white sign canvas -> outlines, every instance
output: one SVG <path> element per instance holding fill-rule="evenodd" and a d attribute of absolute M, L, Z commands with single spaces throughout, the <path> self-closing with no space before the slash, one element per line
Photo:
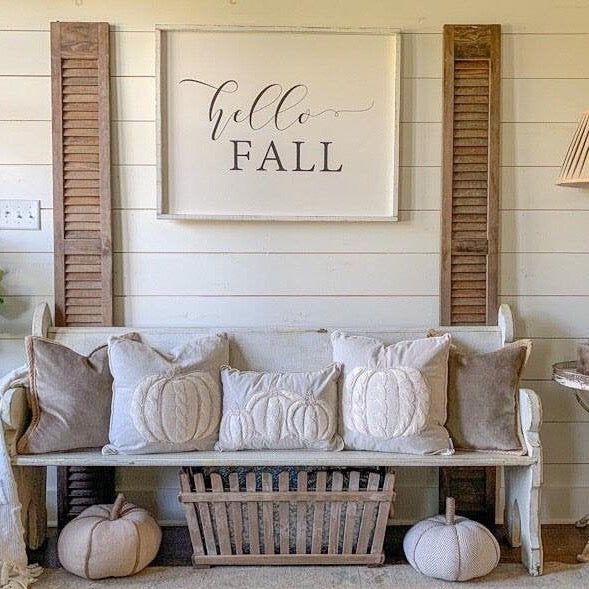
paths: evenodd
<path fill-rule="evenodd" d="M 398 154 L 399 35 L 392 32 L 268 30 L 159 29 L 159 70 L 160 216 L 205 218 L 278 219 L 395 220 L 397 212 Z"/>

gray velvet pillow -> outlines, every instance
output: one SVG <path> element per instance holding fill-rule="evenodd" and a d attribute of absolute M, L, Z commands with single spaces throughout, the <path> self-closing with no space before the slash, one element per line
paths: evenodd
<path fill-rule="evenodd" d="M 99 447 L 108 441 L 109 422 L 112 391 L 112 377 L 108 366 L 107 346 L 99 347 L 86 357 L 56 342 L 42 338 L 29 336 L 25 341 L 30 380 L 29 399 L 32 415 L 30 425 L 17 444 L 18 453 L 42 453 Z"/>
<path fill-rule="evenodd" d="M 448 420 L 446 425 L 456 449 L 487 451 L 499 451 L 523 453 L 524 449 L 521 437 L 517 406 L 519 381 L 531 349 L 531 340 L 520 340 L 494 352 L 475 355 L 465 355 L 452 345 L 449 358 L 448 401 Z"/>

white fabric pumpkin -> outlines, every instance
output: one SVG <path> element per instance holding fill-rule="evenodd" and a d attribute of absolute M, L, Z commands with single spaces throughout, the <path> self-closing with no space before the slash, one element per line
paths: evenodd
<path fill-rule="evenodd" d="M 109 577 L 120 577 L 132 575 L 144 569 L 156 556 L 161 542 L 161 530 L 158 524 L 147 512 L 126 501 L 120 493 L 113 505 L 96 505 L 88 508 L 63 528 L 58 541 L 58 553 L 61 564 L 66 570 L 80 577 L 91 579 L 101 579 Z"/>
<path fill-rule="evenodd" d="M 428 385 L 419 370 L 411 367 L 404 367 L 380 369 L 363 367 L 357 367 L 350 372 L 345 380 L 343 396 L 343 417 L 346 428 L 358 433 L 380 439 L 389 439 L 419 434 L 427 425 L 430 406 L 430 394 Z"/>
<path fill-rule="evenodd" d="M 272 444 L 277 444 L 282 440 L 293 435 L 295 432 L 289 430 L 287 418 L 288 413 L 291 406 L 298 398 L 297 394 L 284 390 L 279 391 L 265 391 L 255 394 L 250 398 L 245 407 L 245 412 L 251 416 L 256 433 L 261 436 L 265 436 Z"/>
<path fill-rule="evenodd" d="M 310 397 L 309 398 L 296 400 L 290 406 L 287 418 L 287 422 L 290 430 L 302 440 L 327 440 L 334 435 L 333 427 L 335 423 L 331 416 L 331 411 L 328 405 L 323 401 Z"/>
<path fill-rule="evenodd" d="M 251 416 L 243 410 L 235 409 L 224 414 L 221 422 L 220 435 L 223 439 L 230 440 L 234 446 L 230 449 L 240 449 L 247 446 L 251 439 L 255 431 Z"/>
<path fill-rule="evenodd" d="M 213 434 L 220 419 L 221 407 L 218 385 L 208 372 L 195 371 L 184 374 L 153 375 L 148 377 L 139 383 L 133 395 L 131 413 L 134 425 L 144 438 L 149 442 L 179 445 L 197 441 Z"/>
<path fill-rule="evenodd" d="M 427 576 L 450 581 L 464 581 L 489 574 L 499 564 L 500 552 L 498 542 L 488 529 L 482 525 L 466 518 L 455 516 L 455 502 L 453 498 L 446 498 L 446 515 L 431 517 L 416 524 L 407 533 L 404 539 L 403 546 L 407 559 L 413 568 Z"/>

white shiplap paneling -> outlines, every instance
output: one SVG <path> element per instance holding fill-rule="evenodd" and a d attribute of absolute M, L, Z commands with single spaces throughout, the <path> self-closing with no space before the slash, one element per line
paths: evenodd
<path fill-rule="evenodd" d="M 115 212 L 114 235 L 116 252 L 236 252 L 308 252 L 340 252 L 439 253 L 439 211 L 402 212 L 402 223 L 357 223 L 351 224 L 317 223 L 236 223 L 200 224 L 196 232 L 194 223 L 157 220 L 154 210 L 124 210 Z"/>
<path fill-rule="evenodd" d="M 435 325 L 438 320 L 438 275 L 441 133 L 442 22 L 480 22 L 481 6 L 456 1 L 436 5 L 414 2 L 360 4 L 340 1 L 335 15 L 329 3 L 301 2 L 289 12 L 262 2 L 235 5 L 203 2 L 191 5 L 173 0 L 131 11 L 129 3 L 109 1 L 90 5 L 28 2 L 7 19 L 0 15 L 0 28 L 23 29 L 0 32 L 0 196 L 42 200 L 42 231 L 0 233 L 0 267 L 7 270 L 2 292 L 11 294 L 0 321 L 0 331 L 23 334 L 35 302 L 52 294 L 51 193 L 49 100 L 49 20 L 103 19 L 112 21 L 113 187 L 117 278 L 116 319 L 138 325 L 299 325 L 330 326 Z M 155 22 L 227 22 L 281 24 L 295 24 L 352 24 L 400 26 L 411 33 L 403 35 L 402 162 L 400 208 L 404 211 L 401 223 L 364 226 L 170 223 L 155 220 L 154 38 L 151 31 Z M 540 392 L 545 404 L 547 458 L 544 518 L 567 522 L 586 511 L 585 499 L 589 478 L 585 417 L 570 395 L 549 381 L 551 362 L 574 357 L 575 345 L 589 334 L 589 285 L 586 279 L 588 191 L 555 188 L 554 181 L 579 110 L 586 108 L 589 72 L 585 57 L 589 26 L 583 23 L 584 8 L 529 1 L 485 4 L 486 18 L 503 23 L 502 160 L 502 292 L 518 316 L 518 336 L 533 336 L 535 348 L 525 382 Z M 119 476 L 119 483 L 154 506 L 162 518 L 180 518 L 172 479 Z M 397 512 L 409 519 L 432 513 L 438 504 L 434 472 L 427 481 L 401 476 Z M 11 367 L 22 361 L 22 339 L 0 340 L 0 368 Z"/>
<path fill-rule="evenodd" d="M 438 296 L 402 297 L 352 297 L 348 296 L 298 297 L 294 296 L 272 297 L 222 297 L 133 296 L 129 297 L 115 297 L 115 315 L 118 321 L 125 324 L 140 326 L 188 325 L 211 326 L 228 325 L 238 327 L 273 326 L 304 327 L 337 327 L 374 328 L 386 326 L 425 326 L 438 325 Z"/>
<path fill-rule="evenodd" d="M 114 259 L 114 291 L 116 295 L 198 295 L 217 296 L 277 295 L 282 296 L 373 295 L 433 296 L 437 295 L 438 255 L 431 254 L 228 254 L 145 254 L 115 254 Z"/>

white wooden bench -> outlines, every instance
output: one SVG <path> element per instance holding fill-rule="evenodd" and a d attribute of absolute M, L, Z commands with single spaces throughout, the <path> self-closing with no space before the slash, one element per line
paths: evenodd
<path fill-rule="evenodd" d="M 39 544 L 39 534 L 43 533 L 44 491 L 44 466 L 117 466 L 121 467 L 218 466 L 283 466 L 400 467 L 492 466 L 503 467 L 505 497 L 505 523 L 509 541 L 514 546 L 521 546 L 523 563 L 531 575 L 542 575 L 543 559 L 540 526 L 540 489 L 542 481 L 542 450 L 539 437 L 541 418 L 541 404 L 536 394 L 528 389 L 521 389 L 519 395 L 520 422 L 528 454 L 521 455 L 487 452 L 457 452 L 451 456 L 427 456 L 355 451 L 330 452 L 286 451 L 200 452 L 131 456 L 119 455 L 102 455 L 99 449 L 94 450 L 40 455 L 14 455 L 13 462 L 25 502 L 24 509 L 29 529 L 30 544 Z M 230 364 L 240 369 L 289 370 L 310 370 L 322 368 L 331 361 L 331 349 L 328 329 L 296 329 L 226 328 L 213 328 L 230 334 Z M 49 338 L 85 354 L 105 342 L 109 336 L 135 331 L 154 346 L 171 347 L 204 333 L 210 332 L 212 328 L 139 328 L 121 327 L 53 328 L 48 305 L 42 304 L 35 310 L 32 334 Z M 513 340 L 513 322 L 509 306 L 501 305 L 498 326 L 455 327 L 439 329 L 452 333 L 454 341 L 462 348 L 479 352 L 492 351 Z M 388 343 L 425 336 L 428 327 L 373 330 L 351 329 L 347 331 L 371 335 Z M 23 429 L 24 423 L 11 423 L 13 437 Z M 14 399 L 22 399 L 25 395 L 15 394 Z M 16 408 L 13 413 L 24 413 Z"/>

